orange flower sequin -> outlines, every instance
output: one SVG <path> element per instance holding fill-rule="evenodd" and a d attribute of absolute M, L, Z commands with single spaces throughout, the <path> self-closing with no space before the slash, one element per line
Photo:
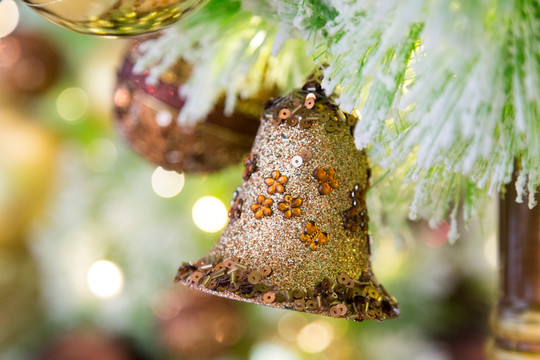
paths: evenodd
<path fill-rule="evenodd" d="M 262 194 L 257 197 L 257 203 L 252 205 L 251 204 L 251 209 L 254 213 L 256 219 L 260 219 L 264 216 L 268 216 L 272 215 L 272 212 L 271 207 L 273 203 L 273 200 L 269 198 L 265 198 Z"/>
<path fill-rule="evenodd" d="M 313 172 L 313 176 L 319 183 L 318 191 L 322 195 L 327 195 L 331 193 L 333 189 L 338 189 L 339 185 L 336 179 L 336 173 L 333 167 L 326 170 L 318 166 Z"/>
<path fill-rule="evenodd" d="M 279 171 L 275 170 L 271 173 L 271 177 L 267 177 L 264 181 L 268 188 L 267 190 L 270 195 L 274 194 L 275 192 L 282 193 L 284 192 L 284 185 L 288 180 L 287 176 L 283 175 L 281 175 Z"/>
<path fill-rule="evenodd" d="M 303 202 L 301 198 L 297 197 L 293 198 L 290 194 L 284 195 L 284 201 L 278 204 L 278 210 L 282 211 L 284 218 L 288 219 L 294 216 L 301 216 L 301 211 L 300 207 Z"/>
<path fill-rule="evenodd" d="M 306 225 L 306 231 L 300 236 L 300 240 L 304 243 L 309 246 L 311 250 L 316 250 L 318 247 L 327 243 L 329 239 L 329 235 L 325 232 L 320 231 L 316 223 L 312 221 L 308 221 Z"/>

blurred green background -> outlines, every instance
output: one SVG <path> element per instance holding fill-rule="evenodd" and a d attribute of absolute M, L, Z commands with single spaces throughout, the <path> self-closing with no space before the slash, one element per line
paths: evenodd
<path fill-rule="evenodd" d="M 482 359 L 488 319 L 496 288 L 496 243 L 492 218 L 484 219 L 484 230 L 474 226 L 463 231 L 463 236 L 454 246 L 447 243 L 448 226 L 444 224 L 434 231 L 422 222 L 409 222 L 414 241 L 403 242 L 389 237 L 374 239 L 374 270 L 379 280 L 399 300 L 402 314 L 396 321 L 356 323 L 241 303 L 195 294 L 171 282 L 180 263 L 202 257 L 219 237 L 219 232 L 204 232 L 199 226 L 223 227 L 234 189 L 241 184 L 241 164 L 212 175 L 180 175 L 162 171 L 132 153 L 113 124 L 112 99 L 117 70 L 131 41 L 88 37 L 58 28 L 19 5 L 20 18 L 15 32 L 0 38 L 0 358 L 5 359 L 262 359 L 413 359 L 417 360 Z M 210 216 L 203 202 L 202 213 L 192 212 L 197 201 L 210 195 L 224 203 L 222 210 Z"/>

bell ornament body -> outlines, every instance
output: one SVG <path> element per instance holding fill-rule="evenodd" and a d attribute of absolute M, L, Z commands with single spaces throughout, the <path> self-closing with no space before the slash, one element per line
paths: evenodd
<path fill-rule="evenodd" d="M 371 271 L 370 237 L 368 233 L 368 218 L 365 197 L 369 184 L 370 172 L 366 152 L 356 150 L 351 132 L 356 121 L 355 117 L 344 113 L 325 95 L 317 83 L 307 83 L 304 88 L 274 101 L 265 110 L 261 118 L 261 124 L 250 155 L 246 160 L 242 186 L 238 188 L 229 213 L 230 221 L 217 243 L 205 258 L 180 267 L 176 280 L 192 288 L 216 295 L 264 305 L 360 321 L 366 319 L 381 320 L 398 316 L 399 310 L 396 302 L 377 281 Z"/>

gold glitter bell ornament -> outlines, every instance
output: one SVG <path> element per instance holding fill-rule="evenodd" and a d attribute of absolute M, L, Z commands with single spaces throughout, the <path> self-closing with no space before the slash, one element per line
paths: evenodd
<path fill-rule="evenodd" d="M 107 36 L 129 36 L 150 33 L 161 29 L 173 23 L 202 6 L 208 0 L 24 0 L 23 2 L 42 16 L 53 23 L 70 30 L 85 34 Z"/>
<path fill-rule="evenodd" d="M 378 282 L 372 273 L 370 258 L 370 238 L 368 234 L 368 217 L 365 199 L 370 173 L 366 153 L 355 148 L 351 131 L 356 121 L 355 117 L 343 113 L 323 92 L 318 83 L 310 82 L 302 88 L 274 101 L 264 110 L 259 130 L 250 155 L 246 160 L 242 186 L 236 192 L 229 214 L 230 222 L 208 255 L 196 262 L 183 264 L 179 269 L 175 280 L 191 288 L 223 297 L 264 305 L 359 321 L 395 318 L 400 314 L 397 303 Z"/>

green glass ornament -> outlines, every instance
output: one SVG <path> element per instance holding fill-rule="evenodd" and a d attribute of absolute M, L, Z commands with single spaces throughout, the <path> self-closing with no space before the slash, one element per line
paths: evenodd
<path fill-rule="evenodd" d="M 81 0 L 23 0 L 23 2 L 48 20 L 60 26 L 79 33 L 102 36 L 130 36 L 149 33 L 160 30 L 173 23 L 202 6 L 208 0 Z"/>

